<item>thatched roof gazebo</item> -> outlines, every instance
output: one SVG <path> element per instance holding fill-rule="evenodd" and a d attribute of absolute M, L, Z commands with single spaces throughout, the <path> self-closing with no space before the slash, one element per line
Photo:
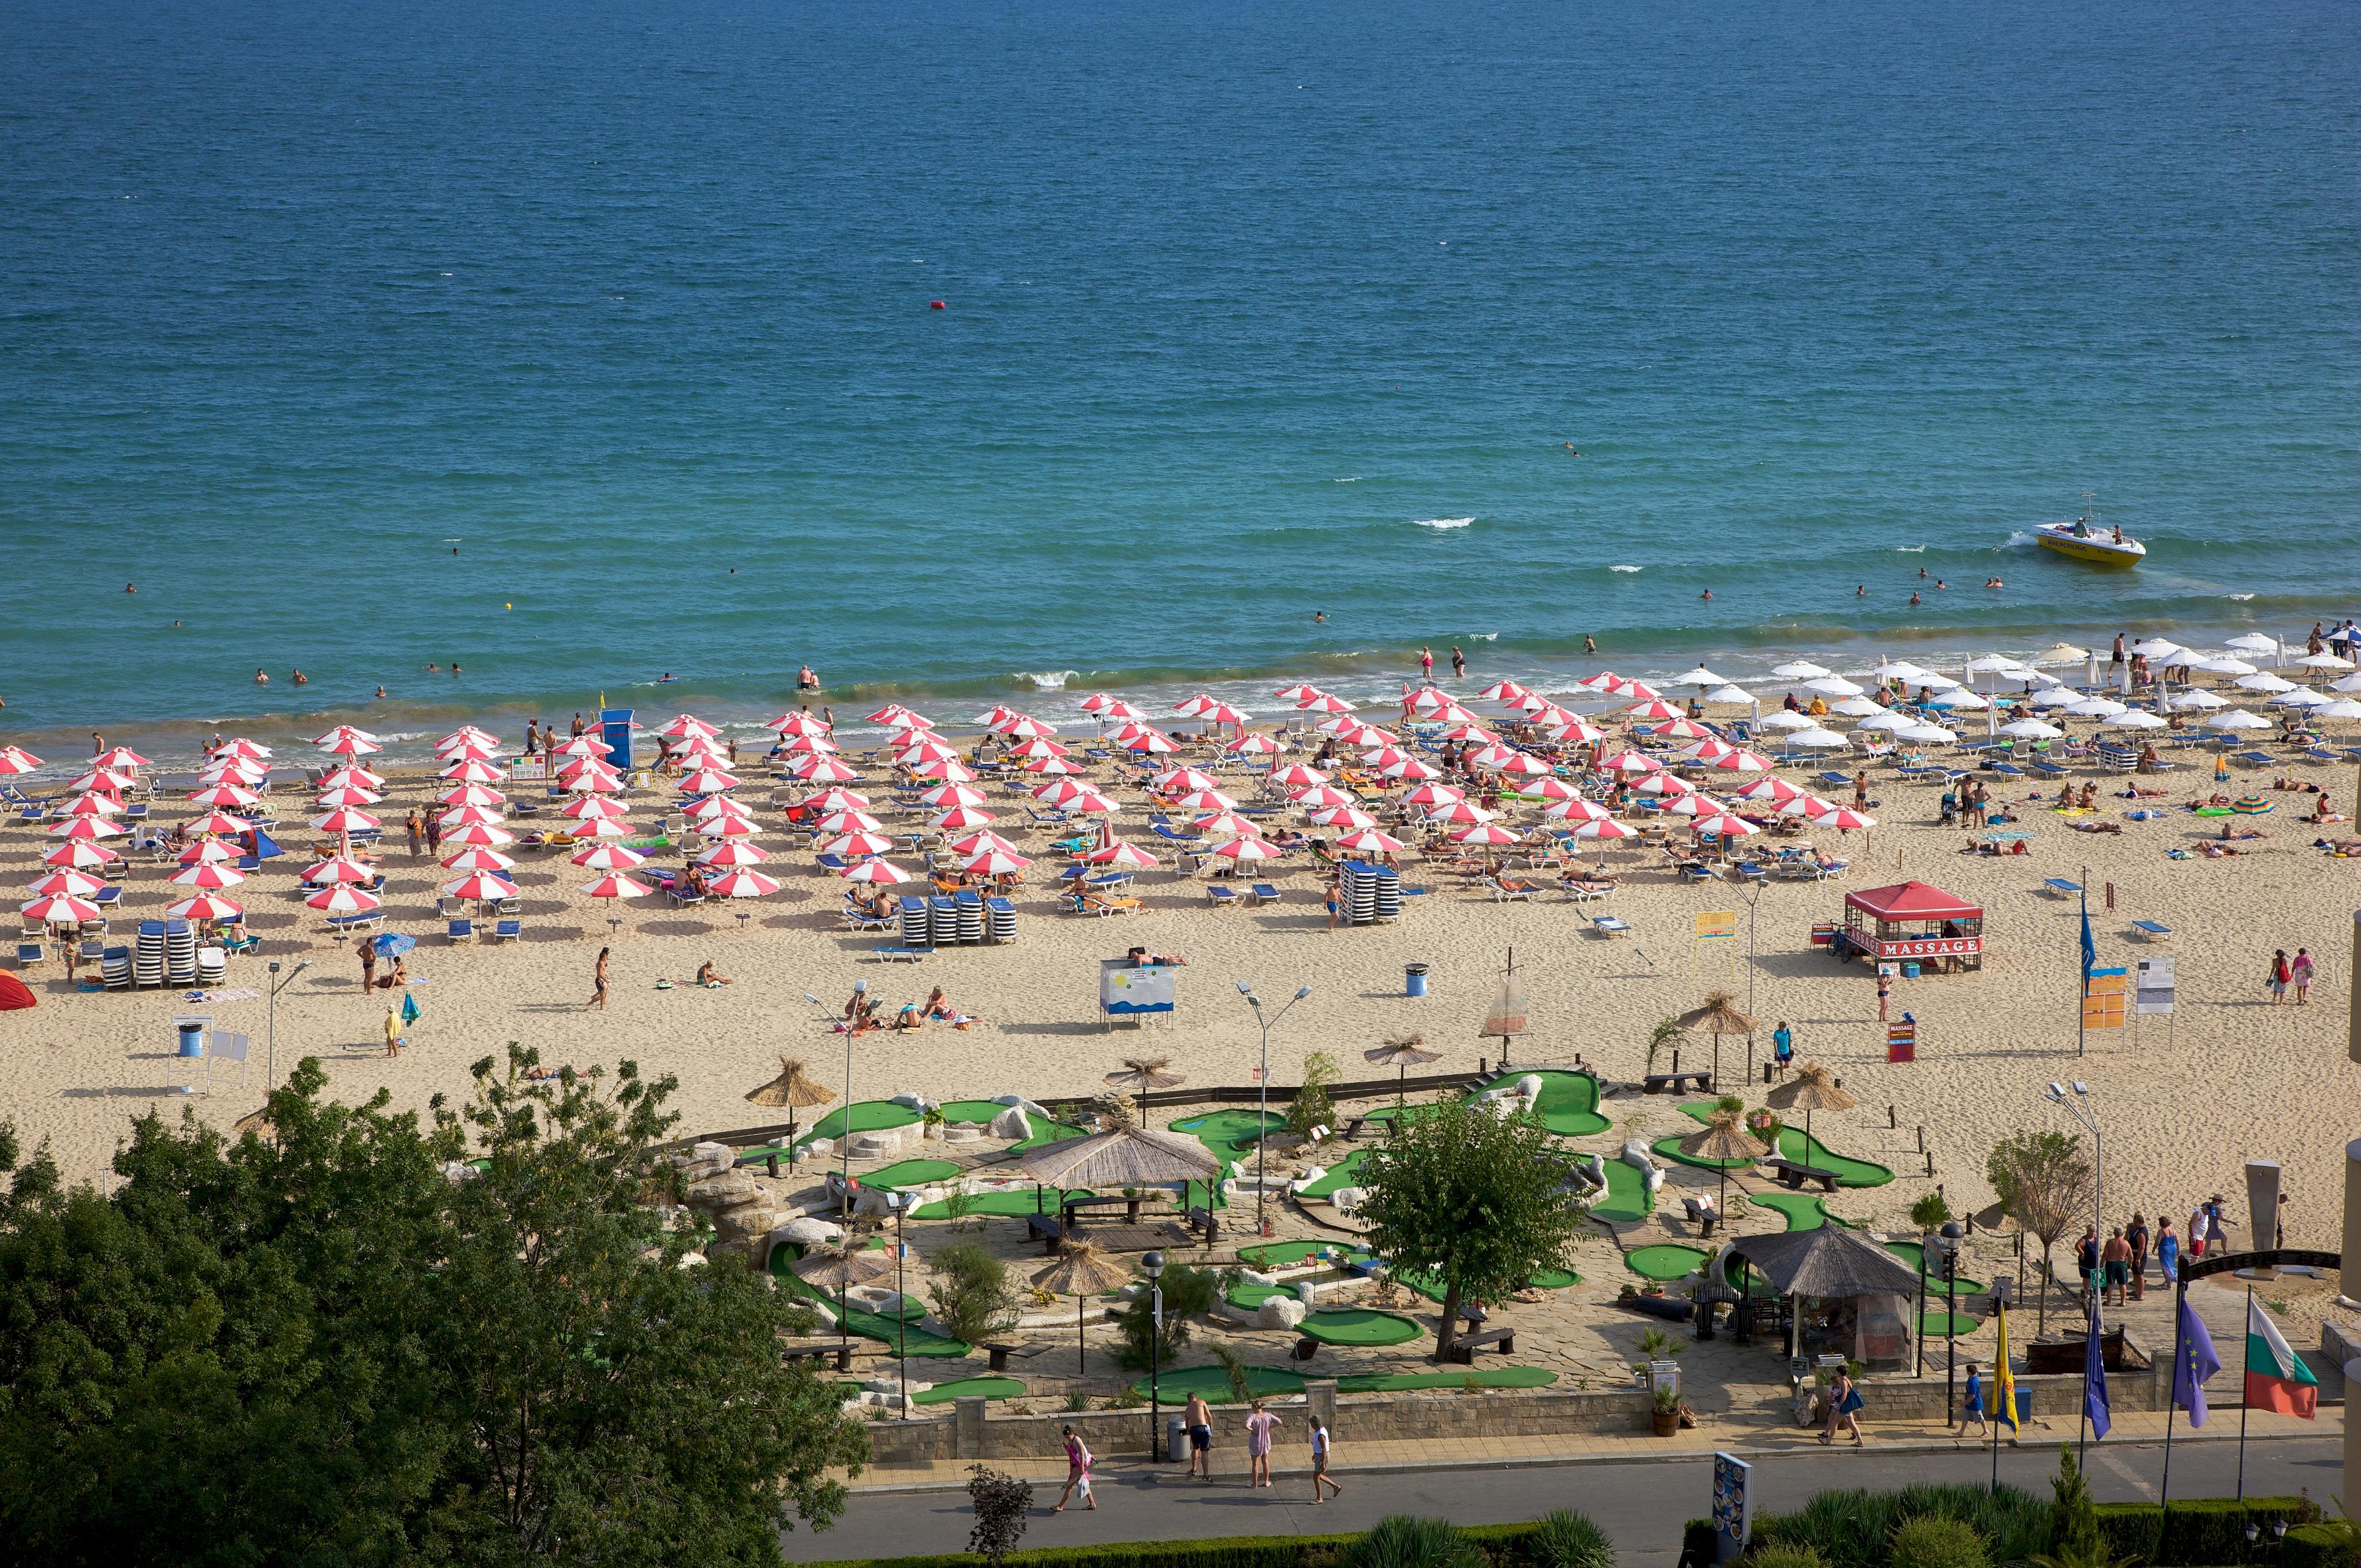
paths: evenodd
<path fill-rule="evenodd" d="M 1077 1300 L 1078 1374 L 1086 1373 L 1086 1343 L 1084 1336 L 1084 1299 L 1116 1288 L 1131 1280 L 1131 1269 L 1087 1243 L 1068 1243 L 1056 1261 L 1031 1277 L 1034 1287 L 1054 1295 L 1073 1295 Z"/>
<path fill-rule="evenodd" d="M 792 1145 L 796 1128 L 795 1111 L 831 1102 L 837 1094 L 806 1075 L 802 1062 L 781 1055 L 779 1074 L 773 1080 L 748 1092 L 743 1098 L 751 1103 L 768 1108 L 785 1108 L 790 1110 L 788 1141 Z"/>
<path fill-rule="evenodd" d="M 1731 1253 L 1784 1296 L 1852 1304 L 1852 1341 L 1844 1353 L 1868 1364 L 1907 1365 L 1909 1301 L 1918 1284 L 1916 1274 L 1894 1254 L 1861 1232 L 1830 1223 L 1809 1231 L 1748 1235 L 1732 1243 Z M 1804 1331 L 1799 1311 L 1789 1353 L 1800 1353 Z"/>
<path fill-rule="evenodd" d="M 1743 1128 L 1741 1110 L 1717 1109 L 1711 1113 L 1703 1130 L 1682 1139 L 1678 1146 L 1684 1155 L 1714 1161 L 1719 1166 L 1720 1184 L 1717 1200 L 1717 1210 L 1724 1208 L 1729 1168 L 1723 1162 L 1737 1160 L 1756 1161 L 1767 1154 L 1768 1149 Z"/>
<path fill-rule="evenodd" d="M 1022 1167 L 1037 1182 L 1064 1188 L 1125 1187 L 1217 1179 L 1221 1163 L 1200 1141 L 1181 1135 L 1124 1125 L 1089 1137 L 1046 1145 L 1025 1155 Z"/>

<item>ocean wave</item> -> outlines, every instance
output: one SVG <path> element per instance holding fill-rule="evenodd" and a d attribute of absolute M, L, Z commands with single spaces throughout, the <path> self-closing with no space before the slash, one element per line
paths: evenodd
<path fill-rule="evenodd" d="M 1641 572 L 1643 568 L 1638 565 L 1613 565 L 1609 568 L 1611 572 L 1629 574 L 1636 574 Z"/>
<path fill-rule="evenodd" d="M 1497 641 L 1499 635 L 1498 631 L 1487 633 L 1477 633 L 1467 634 L 1469 640 L 1489 642 Z"/>
<path fill-rule="evenodd" d="M 1013 678 L 1028 683 L 1038 690 L 1060 690 L 1064 688 L 1068 681 L 1081 674 L 1078 670 L 1065 670 L 1033 673 L 1018 671 L 1015 673 Z"/>
<path fill-rule="evenodd" d="M 2249 592 L 2241 593 L 2234 592 L 2225 594 L 2224 598 L 2231 600 L 2241 602 L 2250 601 L 2257 596 L 2253 593 Z"/>
<path fill-rule="evenodd" d="M 1476 520 L 1473 516 L 1464 517 L 1415 520 L 1416 526 L 1443 531 L 1460 529 L 1471 526 Z"/>
<path fill-rule="evenodd" d="M 1360 482 L 1363 477 L 1359 476 L 1335 477 L 1332 482 L 1342 484 L 1348 483 Z"/>
<path fill-rule="evenodd" d="M 1924 554 L 1928 546 L 1922 544 L 1916 546 L 1894 546 L 1894 553 L 1914 554 Z"/>

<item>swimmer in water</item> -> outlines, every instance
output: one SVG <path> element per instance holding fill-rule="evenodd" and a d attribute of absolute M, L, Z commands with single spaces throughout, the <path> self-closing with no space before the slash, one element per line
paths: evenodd
<path fill-rule="evenodd" d="M 455 676 L 462 673 L 462 667 L 456 660 L 450 667 L 450 671 Z"/>
<path fill-rule="evenodd" d="M 1935 583 L 1936 588 L 1939 590 L 1947 588 L 1947 584 L 1944 580 L 1938 578 Z"/>
<path fill-rule="evenodd" d="M 1579 457 L 1581 455 L 1578 450 L 1574 448 L 1571 442 L 1569 441 L 1565 444 L 1565 449 L 1573 455 Z"/>
<path fill-rule="evenodd" d="M 438 664 L 430 663 L 425 668 L 427 673 L 440 673 L 440 667 Z"/>
<path fill-rule="evenodd" d="M 1922 601 L 1920 596 L 1917 592 L 1914 591 L 1908 603 L 1912 606 L 1916 606 L 1920 605 Z"/>
<path fill-rule="evenodd" d="M 266 671 L 258 668 L 254 678 L 254 684 L 260 685 L 269 685 L 269 679 Z"/>
<path fill-rule="evenodd" d="M 1702 592 L 1700 598 L 1705 600 L 1708 600 L 1712 599 L 1714 596 L 1711 590 L 1708 588 Z"/>
<path fill-rule="evenodd" d="M 137 594 L 136 584 L 126 583 L 125 589 L 125 594 Z"/>
<path fill-rule="evenodd" d="M 1923 565 L 1918 569 L 1917 576 L 1919 579 L 1925 579 L 1928 575 L 1927 569 Z"/>
<path fill-rule="evenodd" d="M 381 684 L 376 689 L 376 697 L 379 699 L 383 699 L 387 696 L 386 689 Z"/>
<path fill-rule="evenodd" d="M 298 667 L 291 672 L 292 685 L 302 685 L 308 684 L 308 679 Z"/>
<path fill-rule="evenodd" d="M 1316 623 L 1321 623 L 1325 621 L 1327 618 L 1324 611 L 1315 611 L 1314 620 Z"/>
<path fill-rule="evenodd" d="M 666 684 L 674 682 L 676 678 L 672 672 L 666 672 L 660 678 L 658 684 Z"/>
<path fill-rule="evenodd" d="M 1598 652 L 1595 639 L 1589 634 L 1586 634 L 1584 640 L 1584 652 L 1587 654 L 1594 654 Z"/>
<path fill-rule="evenodd" d="M 1856 594 L 1857 597 L 1865 597 L 1866 593 L 1865 585 L 1857 586 Z"/>

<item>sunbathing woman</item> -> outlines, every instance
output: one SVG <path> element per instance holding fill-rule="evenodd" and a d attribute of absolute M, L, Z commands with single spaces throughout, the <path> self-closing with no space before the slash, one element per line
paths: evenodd
<path fill-rule="evenodd" d="M 731 981 L 720 973 L 713 960 L 709 959 L 702 962 L 696 972 L 694 983 L 699 987 L 715 988 L 730 985 Z"/>
<path fill-rule="evenodd" d="M 2070 782 L 2062 786 L 2057 804 L 2057 809 L 2073 809 L 2077 804 L 2077 793 L 2074 785 Z"/>
<path fill-rule="evenodd" d="M 2081 788 L 2079 806 L 2081 810 L 2095 810 L 2097 806 L 2095 783 L 2085 782 Z"/>

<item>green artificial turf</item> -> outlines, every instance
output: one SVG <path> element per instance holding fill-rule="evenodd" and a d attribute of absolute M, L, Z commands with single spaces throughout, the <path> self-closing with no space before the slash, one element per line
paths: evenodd
<path fill-rule="evenodd" d="M 1328 1197 L 1343 1188 L 1357 1184 L 1357 1173 L 1368 1150 L 1355 1150 L 1329 1168 L 1326 1175 L 1306 1186 L 1301 1193 L 1301 1197 L 1312 1199 Z"/>
<path fill-rule="evenodd" d="M 916 1158 L 901 1161 L 862 1178 L 863 1185 L 900 1189 L 916 1188 L 938 1183 L 961 1172 L 961 1167 L 952 1161 L 927 1158 Z"/>
<path fill-rule="evenodd" d="M 1607 1131 L 1611 1124 L 1598 1112 L 1598 1081 L 1586 1074 L 1544 1070 L 1536 1075 L 1543 1080 L 1537 1109 L 1544 1124 L 1552 1132 L 1563 1136 L 1585 1136 Z M 1527 1074 L 1514 1073 L 1498 1077 L 1481 1087 L 1485 1090 L 1513 1083 Z"/>
<path fill-rule="evenodd" d="M 910 1398 L 914 1407 L 948 1404 L 961 1398 L 981 1397 L 989 1399 L 1000 1399 L 1022 1396 L 1026 1391 L 1025 1383 L 1014 1377 L 986 1375 L 939 1383 Z"/>
<path fill-rule="evenodd" d="M 1691 1273 L 1702 1269 L 1708 1262 L 1709 1255 L 1697 1249 L 1674 1244 L 1658 1244 L 1633 1249 L 1623 1255 L 1626 1267 L 1646 1278 L 1665 1282 L 1682 1279 Z"/>
<path fill-rule="evenodd" d="M 796 1141 L 799 1147 L 819 1138 L 836 1138 L 842 1135 L 849 1122 L 851 1130 L 856 1133 L 910 1125 L 921 1120 L 920 1113 L 907 1107 L 888 1102 L 867 1101 L 833 1111 L 802 1134 Z"/>
<path fill-rule="evenodd" d="M 1241 1262 L 1259 1269 L 1299 1264 L 1332 1251 L 1357 1256 L 1367 1256 L 1366 1249 L 1348 1247 L 1337 1243 L 1314 1241 L 1290 1241 L 1253 1245 L 1237 1249 Z"/>
<path fill-rule="evenodd" d="M 1309 1313 L 1299 1327 L 1304 1336 L 1331 1345 L 1381 1346 L 1401 1343 L 1419 1337 L 1424 1332 L 1414 1320 L 1397 1314 L 1365 1309 L 1334 1309 Z"/>
<path fill-rule="evenodd" d="M 1545 1289 L 1565 1288 L 1580 1282 L 1579 1275 L 1566 1270 L 1544 1269 L 1532 1277 L 1527 1283 L 1531 1288 Z"/>
<path fill-rule="evenodd" d="M 1221 1159 L 1231 1162 L 1252 1153 L 1262 1131 L 1276 1131 L 1286 1126 L 1284 1114 L 1235 1109 L 1224 1109 L 1184 1118 L 1170 1124 L 1170 1130 L 1196 1137 Z"/>
<path fill-rule="evenodd" d="M 963 1357 L 973 1353 L 972 1345 L 919 1328 L 914 1321 L 900 1321 L 859 1308 L 850 1308 L 843 1312 L 843 1327 L 852 1334 L 877 1341 L 912 1357 Z M 791 1292 L 835 1308 L 835 1299 L 818 1291 L 793 1274 L 792 1263 L 799 1249 L 782 1247 L 774 1250 L 771 1268 Z M 905 1303 L 913 1319 L 923 1314 L 924 1308 L 912 1300 Z"/>
<path fill-rule="evenodd" d="M 1816 1134 L 1807 1142 L 1801 1128 L 1784 1127 L 1780 1136 L 1780 1152 L 1786 1159 L 1835 1172 L 1839 1187 L 1863 1188 L 1885 1185 L 1894 1180 L 1894 1173 L 1885 1166 L 1834 1154 Z M 1707 1122 L 1715 1110 L 1715 1102 L 1706 1101 L 1686 1103 L 1679 1108 L 1683 1113 L 1700 1123 Z M 1681 1162 L 1698 1166 L 1707 1162 L 1684 1158 Z"/>
<path fill-rule="evenodd" d="M 1681 1148 L 1682 1135 L 1677 1135 L 1659 1139 L 1651 1146 L 1651 1152 L 1656 1158 L 1694 1168 L 1714 1170 L 1733 1171 L 1751 1169 L 1759 1162 L 1753 1158 L 1718 1160 L 1686 1153 Z"/>
<path fill-rule="evenodd" d="M 1606 1195 L 1594 1200 L 1588 1212 L 1592 1217 L 1613 1223 L 1626 1223 L 1641 1222 L 1654 1211 L 1654 1196 L 1638 1168 L 1616 1157 L 1602 1161 L 1607 1179 Z"/>
<path fill-rule="evenodd" d="M 1217 1365 L 1165 1372 L 1157 1380 L 1157 1388 L 1162 1398 L 1179 1406 L 1191 1393 L 1197 1394 L 1212 1406 L 1233 1403 L 1227 1374 Z M 1263 1367 L 1248 1367 L 1248 1388 L 1253 1398 L 1283 1398 L 1301 1392 L 1307 1380 L 1301 1375 L 1290 1371 Z M 1150 1396 L 1149 1380 L 1144 1377 L 1132 1387 L 1142 1399 Z"/>
<path fill-rule="evenodd" d="M 1232 1304 L 1247 1310 L 1257 1310 L 1262 1303 L 1275 1297 L 1293 1299 L 1294 1293 L 1292 1288 L 1288 1286 L 1267 1286 L 1243 1282 L 1232 1287 L 1226 1294 L 1226 1298 Z"/>
<path fill-rule="evenodd" d="M 1916 1273 L 1921 1263 L 1921 1244 L 1915 1242 L 1886 1243 L 1887 1248 Z M 1954 1279 L 1949 1294 L 1955 1301 L 1959 1296 L 1983 1294 L 1988 1287 L 1963 1275 Z M 1938 1274 L 1929 1274 L 1927 1278 L 1927 1290 L 1930 1300 L 1942 1299 L 1945 1295 L 1944 1282 Z"/>
<path fill-rule="evenodd" d="M 967 1214 L 1020 1218 L 1038 1212 L 1053 1216 L 1059 1214 L 1062 1197 L 1094 1197 L 1091 1190 L 1044 1189 L 1038 1195 L 1034 1189 L 1027 1188 L 971 1195 L 968 1200 Z M 920 1205 L 911 1216 L 922 1220 L 951 1218 L 950 1200 Z"/>
<path fill-rule="evenodd" d="M 1962 1336 L 1976 1332 L 1982 1325 L 1981 1320 L 1963 1314 L 1947 1314 L 1931 1310 L 1921 1315 L 1922 1333 L 1931 1339 L 1940 1339 L 1946 1336 L 1948 1321 L 1949 1334 Z"/>
<path fill-rule="evenodd" d="M 1082 1129 L 1068 1124 L 1029 1116 L 1028 1120 L 1033 1128 L 1032 1136 L 1010 1145 L 1011 1152 L 1022 1152 L 1085 1135 Z M 955 1101 L 943 1103 L 939 1109 L 948 1124 L 985 1125 L 1009 1107 L 984 1101 Z"/>
<path fill-rule="evenodd" d="M 1531 1388 L 1549 1386 L 1557 1380 L 1557 1373 L 1534 1366 L 1493 1365 L 1469 1371 L 1449 1372 L 1353 1375 L 1338 1378 L 1339 1392 L 1377 1392 L 1462 1387 L 1473 1383 L 1490 1388 Z"/>
<path fill-rule="evenodd" d="M 1828 1213 L 1822 1197 L 1791 1193 L 1748 1194 L 1747 1201 L 1752 1205 L 1768 1209 L 1784 1216 L 1789 1232 L 1817 1229 L 1827 1223 L 1847 1226 L 1849 1223 Z"/>

